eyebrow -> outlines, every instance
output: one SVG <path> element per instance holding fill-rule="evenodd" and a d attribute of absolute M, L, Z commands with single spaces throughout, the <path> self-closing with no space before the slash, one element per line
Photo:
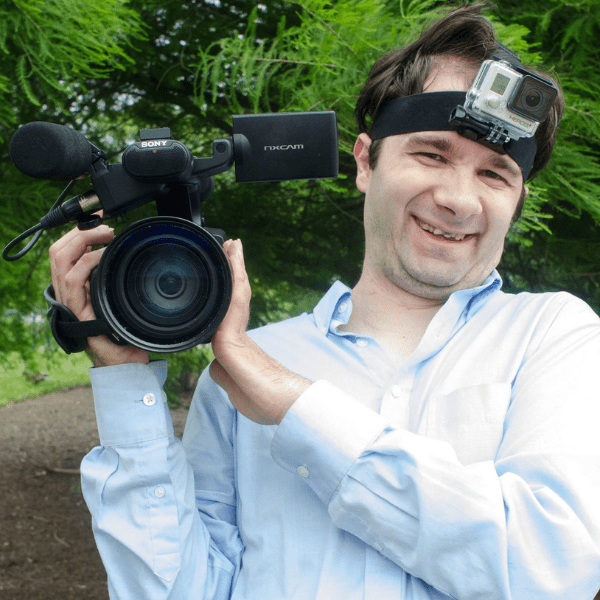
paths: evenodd
<path fill-rule="evenodd" d="M 426 146 L 437 150 L 441 152 L 452 153 L 456 146 L 453 141 L 445 137 L 422 135 L 417 133 L 412 135 L 408 142 L 407 146 Z M 490 166 L 496 169 L 505 171 L 513 177 L 518 178 L 522 175 L 520 168 L 516 164 L 512 164 L 512 160 L 506 158 L 502 155 L 494 152 L 489 161 Z"/>
<path fill-rule="evenodd" d="M 514 164 L 509 160 L 498 154 L 491 159 L 491 165 L 496 169 L 505 171 L 516 178 L 521 177 L 522 173 L 519 167 Z"/>
<path fill-rule="evenodd" d="M 417 134 L 412 134 L 408 142 L 408 145 L 423 146 L 427 146 L 443 152 L 452 152 L 455 146 L 453 142 L 447 138 L 443 137 L 432 137 L 425 135 Z"/>

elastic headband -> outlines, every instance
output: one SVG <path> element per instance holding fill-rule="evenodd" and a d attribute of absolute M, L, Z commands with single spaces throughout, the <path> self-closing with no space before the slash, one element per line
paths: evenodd
<path fill-rule="evenodd" d="M 370 138 L 374 140 L 394 135 L 424 131 L 456 131 L 465 137 L 482 144 L 501 154 L 507 154 L 519 165 L 525 182 L 529 174 L 537 151 L 535 137 L 525 137 L 502 144 L 488 142 L 483 138 L 463 124 L 456 122 L 451 122 L 451 115 L 456 107 L 464 104 L 466 97 L 466 92 L 458 91 L 445 91 L 416 94 L 390 100 L 381 109 L 372 128 Z"/>

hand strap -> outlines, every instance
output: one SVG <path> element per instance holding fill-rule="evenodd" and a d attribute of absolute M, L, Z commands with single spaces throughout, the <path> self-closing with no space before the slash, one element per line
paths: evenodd
<path fill-rule="evenodd" d="M 115 339 L 115 335 L 106 322 L 101 320 L 81 321 L 74 315 L 72 311 L 55 299 L 55 294 L 52 284 L 44 290 L 44 296 L 50 307 L 46 315 L 50 321 L 52 334 L 61 348 L 68 354 L 85 351 L 87 347 L 87 338 L 108 334 L 115 343 L 124 343 L 118 339 Z"/>

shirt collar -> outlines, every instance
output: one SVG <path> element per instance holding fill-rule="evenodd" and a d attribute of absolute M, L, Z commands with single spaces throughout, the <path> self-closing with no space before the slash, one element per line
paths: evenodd
<path fill-rule="evenodd" d="M 452 294 L 446 302 L 440 312 L 444 312 L 444 320 L 456 324 L 462 317 L 466 322 L 484 306 L 488 298 L 501 289 L 502 280 L 498 272 L 494 270 L 481 286 L 457 291 Z M 342 322 L 347 322 L 351 312 L 351 302 L 352 290 L 340 281 L 336 281 L 314 309 L 313 316 L 316 326 L 322 333 L 326 334 Z"/>

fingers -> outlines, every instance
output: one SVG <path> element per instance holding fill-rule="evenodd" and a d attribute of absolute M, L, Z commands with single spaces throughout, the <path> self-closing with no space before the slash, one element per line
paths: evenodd
<path fill-rule="evenodd" d="M 67 233 L 50 247 L 50 256 L 52 276 L 52 282 L 55 292 L 56 299 L 71 309 L 78 318 L 86 320 L 93 317 L 89 300 L 88 287 L 88 281 L 92 271 L 97 266 L 103 250 L 92 251 L 91 246 L 107 244 L 112 239 L 114 234 L 113 230 L 104 225 L 94 229 L 85 231 L 74 229 Z"/>
<path fill-rule="evenodd" d="M 240 240 L 228 240 L 223 247 L 228 257 L 232 270 L 233 287 L 231 300 L 229 310 L 223 322 L 224 328 L 232 333 L 243 333 L 246 329 L 249 317 L 250 310 L 251 290 L 248 276 L 246 271 L 242 244 Z"/>

